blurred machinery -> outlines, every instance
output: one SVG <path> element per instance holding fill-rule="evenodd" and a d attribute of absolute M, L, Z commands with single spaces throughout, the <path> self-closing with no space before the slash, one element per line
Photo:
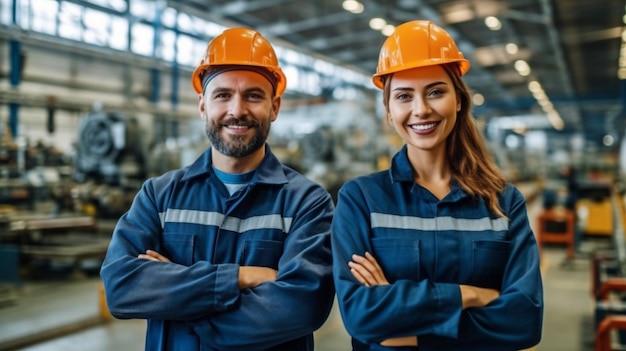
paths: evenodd
<path fill-rule="evenodd" d="M 0 277 L 0 300 L 11 295 L 12 287 L 20 284 L 22 273 L 27 271 L 29 275 L 42 274 L 46 276 L 50 271 L 50 267 L 70 264 L 71 268 L 83 267 L 86 261 L 95 258 L 97 262 L 103 256 L 108 240 L 96 238 L 96 221 L 94 217 L 77 212 L 74 207 L 70 189 L 74 183 L 72 176 L 72 159 L 55 148 L 46 146 L 41 140 L 32 145 L 25 137 L 12 138 L 6 135 L 0 140 L 0 250 L 2 273 Z"/>
<path fill-rule="evenodd" d="M 337 147 L 339 143 L 333 130 L 330 126 L 322 125 L 312 132 L 303 136 L 299 141 L 300 153 L 300 162 L 298 166 L 308 177 L 314 180 L 322 185 L 335 197 L 343 181 L 343 172 L 336 167 L 336 161 L 340 156 Z"/>
<path fill-rule="evenodd" d="M 70 159 L 53 147 L 46 146 L 40 140 L 32 146 L 25 137 L 12 138 L 6 132 L 0 140 L 0 209 L 4 210 L 13 209 L 23 209 L 34 210 L 37 202 L 47 200 L 56 189 L 56 185 L 60 182 L 63 175 L 67 175 Z"/>
<path fill-rule="evenodd" d="M 322 105 L 304 106 L 281 112 L 279 121 L 272 125 L 269 144 L 280 160 L 326 188 L 335 200 L 339 188 L 349 179 L 387 167 L 388 163 L 380 160 L 388 160 L 400 146 L 390 143 L 381 127 L 380 122 L 365 105 L 346 102 L 328 102 Z M 337 111 L 341 111 L 341 118 L 337 118 Z"/>
<path fill-rule="evenodd" d="M 611 184 L 603 182 L 587 182 L 579 184 L 578 197 L 576 204 L 576 210 L 581 223 L 582 230 L 585 235 L 610 237 L 614 232 L 614 223 Z"/>
<path fill-rule="evenodd" d="M 206 135 L 204 123 L 201 119 L 194 118 L 189 120 L 184 123 L 178 123 L 179 130 L 182 137 L 170 137 L 161 142 L 157 142 L 149 148 L 149 157 L 150 161 L 149 168 L 149 176 L 154 176 L 162 174 L 170 170 L 185 167 L 195 161 L 200 154 L 210 147 L 210 143 Z"/>
<path fill-rule="evenodd" d="M 112 185 L 120 185 L 136 179 L 143 179 L 146 174 L 146 153 L 141 141 L 141 137 L 138 125 L 135 119 L 123 117 L 119 114 L 111 112 L 107 113 L 95 111 L 86 116 L 79 125 L 77 149 L 74 174 L 76 181 L 82 183 L 90 179 Z"/>
<path fill-rule="evenodd" d="M 71 190 L 71 196 L 77 203 L 81 211 L 101 217 L 107 217 L 118 216 L 128 209 L 136 192 L 138 191 L 148 172 L 146 145 L 143 140 L 138 123 L 135 118 L 129 118 L 113 112 L 104 112 L 96 109 L 84 117 L 80 124 L 78 132 L 78 141 L 74 164 L 73 177 L 78 184 L 73 186 Z"/>
<path fill-rule="evenodd" d="M 148 165 L 145 139 L 136 120 L 113 112 L 105 112 L 96 108 L 81 119 L 78 130 L 76 148 L 73 158 L 68 156 L 60 157 L 40 143 L 30 147 L 26 141 L 8 141 L 0 146 L 0 203 L 5 205 L 7 211 L 0 211 L 0 253 L 13 253 L 11 261 L 3 261 L 4 276 L 0 276 L 0 281 L 16 283 L 23 267 L 31 277 L 41 276 L 50 277 L 57 273 L 74 273 L 79 270 L 90 274 L 98 271 L 108 245 L 111 230 L 103 219 L 115 219 L 127 210 L 148 174 Z M 25 202 L 27 206 L 19 206 L 19 201 Z"/>

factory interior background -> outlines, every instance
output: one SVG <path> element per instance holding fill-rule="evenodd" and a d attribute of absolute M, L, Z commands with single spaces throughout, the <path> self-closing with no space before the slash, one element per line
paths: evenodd
<path fill-rule="evenodd" d="M 474 115 L 498 165 L 527 198 L 529 217 L 541 249 L 546 301 L 543 338 L 535 350 L 558 351 L 611 350 L 601 345 L 626 344 L 624 304 L 626 251 L 624 241 L 626 174 L 626 47 L 626 2 L 614 0 L 478 0 L 306 1 L 286 0 L 186 1 L 160 0 L 0 0 L 0 350 L 143 350 L 145 321 L 117 321 L 107 313 L 98 272 L 117 219 L 125 212 L 145 179 L 190 164 L 209 145 L 198 110 L 198 98 L 191 86 L 190 74 L 203 56 L 210 39 L 232 25 L 256 28 L 274 44 L 289 83 L 277 121 L 272 125 L 268 143 L 282 161 L 325 187 L 334 197 L 345 180 L 389 167 L 390 159 L 404 143 L 386 122 L 381 93 L 370 83 L 382 42 L 395 25 L 411 19 L 429 19 L 451 31 L 473 65 L 466 79 L 473 93 Z M 326 323 L 316 334 L 316 351 L 348 350 L 351 344 L 335 309 Z M 568 185 L 574 178 L 581 188 L 577 202 L 567 207 Z"/>

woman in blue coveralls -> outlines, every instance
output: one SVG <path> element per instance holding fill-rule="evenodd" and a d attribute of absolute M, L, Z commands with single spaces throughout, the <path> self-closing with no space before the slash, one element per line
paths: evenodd
<path fill-rule="evenodd" d="M 118 220 L 101 272 L 109 310 L 115 317 L 147 319 L 145 350 L 151 351 L 215 351 L 219 350 L 314 351 L 313 332 L 323 324 L 329 314 L 334 298 L 330 241 L 330 228 L 334 206 L 331 196 L 324 188 L 279 162 L 266 143 L 271 123 L 276 120 L 287 82 L 271 44 L 257 32 L 246 28 L 230 28 L 214 38 L 209 44 L 204 58 L 192 75 L 192 84 L 198 95 L 198 106 L 211 146 L 192 165 L 146 180 L 128 212 Z"/>
<path fill-rule="evenodd" d="M 518 189 L 508 182 L 492 160 L 470 113 L 470 94 L 461 77 L 471 67 L 447 32 L 428 21 L 413 21 L 402 24 L 383 44 L 376 73 L 373 77 L 374 85 L 382 90 L 388 119 L 406 145 L 393 157 L 391 169 L 352 179 L 340 189 L 332 227 L 333 271 L 339 306 L 345 326 L 351 336 L 353 351 L 378 350 L 514 351 L 530 347 L 539 343 L 542 328 L 543 296 L 537 243 L 528 221 L 525 199 Z"/>

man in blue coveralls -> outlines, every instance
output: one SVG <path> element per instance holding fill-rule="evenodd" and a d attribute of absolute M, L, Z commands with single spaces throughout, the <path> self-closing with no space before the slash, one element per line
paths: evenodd
<path fill-rule="evenodd" d="M 101 272 L 109 310 L 117 318 L 147 319 L 146 350 L 286 350 L 313 350 L 313 332 L 321 326 L 329 315 L 334 296 L 330 243 L 330 227 L 334 206 L 330 195 L 325 189 L 280 163 L 266 143 L 271 123 L 276 120 L 287 82 L 271 44 L 257 32 L 244 28 L 230 28 L 209 42 L 205 58 L 193 73 L 192 84 L 198 95 L 199 109 L 211 146 L 192 165 L 146 180 L 128 212 L 117 223 Z"/>

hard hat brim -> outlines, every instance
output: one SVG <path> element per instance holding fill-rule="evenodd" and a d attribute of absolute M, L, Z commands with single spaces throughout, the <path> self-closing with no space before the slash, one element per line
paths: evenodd
<path fill-rule="evenodd" d="M 385 72 L 381 73 L 377 73 L 372 76 L 372 81 L 375 86 L 380 89 L 384 89 L 384 82 L 383 78 L 391 74 L 410 69 L 429 66 L 440 65 L 458 62 L 459 66 L 460 74 L 462 76 L 469 71 L 471 65 L 468 59 L 454 59 L 452 60 L 430 60 L 423 62 L 417 62 L 395 69 L 391 69 Z"/>

